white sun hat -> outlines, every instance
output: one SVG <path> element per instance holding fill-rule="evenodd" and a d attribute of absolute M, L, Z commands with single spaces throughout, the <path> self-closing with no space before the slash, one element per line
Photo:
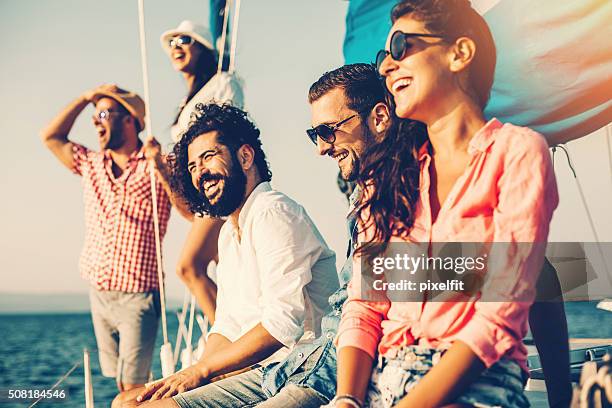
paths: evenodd
<path fill-rule="evenodd" d="M 212 35 L 208 27 L 189 20 L 184 20 L 179 24 L 177 28 L 169 30 L 163 33 L 160 38 L 163 49 L 170 55 L 171 49 L 169 43 L 170 39 L 178 35 L 187 35 L 193 38 L 193 39 L 209 49 L 213 50 L 215 49 L 212 44 Z"/>

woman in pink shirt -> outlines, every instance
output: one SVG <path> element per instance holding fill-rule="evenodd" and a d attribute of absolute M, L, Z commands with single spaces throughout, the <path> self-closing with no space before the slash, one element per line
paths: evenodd
<path fill-rule="evenodd" d="M 392 12 L 393 24 L 385 50 L 377 55 L 377 64 L 396 105 L 396 115 L 421 122 L 428 128 L 426 141 L 415 140 L 415 159 L 420 170 L 412 180 L 387 179 L 374 170 L 380 165 L 371 161 L 363 166 L 370 178 L 359 181 L 365 193 L 357 214 L 361 222 L 360 241 L 362 245 L 355 257 L 354 274 L 338 335 L 338 396 L 329 406 L 346 407 L 373 406 L 387 407 L 490 406 L 520 407 L 529 405 L 523 391 L 526 374 L 526 351 L 521 341 L 526 334 L 529 307 L 534 300 L 536 283 L 543 261 L 550 220 L 559 200 L 546 140 L 536 132 L 496 120 L 484 121 L 483 110 L 488 100 L 495 67 L 495 46 L 486 22 L 471 7 L 468 0 L 407 0 L 399 3 Z M 373 299 L 365 294 L 374 292 L 372 268 L 364 267 L 383 254 L 385 244 L 395 242 L 421 243 L 431 251 L 433 243 L 456 242 L 498 242 L 505 251 L 494 267 L 490 261 L 484 287 L 471 297 L 459 292 L 444 293 L 453 301 L 432 301 L 430 292 L 421 292 L 417 301 L 406 302 L 390 301 L 391 295 Z M 417 198 L 404 186 L 420 185 Z M 394 191 L 393 200 L 388 199 L 388 190 Z"/>

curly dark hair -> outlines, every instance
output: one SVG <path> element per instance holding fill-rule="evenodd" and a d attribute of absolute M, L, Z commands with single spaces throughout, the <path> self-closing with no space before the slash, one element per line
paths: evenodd
<path fill-rule="evenodd" d="M 454 41 L 460 37 L 469 37 L 476 43 L 476 52 L 468 72 L 469 87 L 468 94 L 472 95 L 481 108 L 485 108 L 488 102 L 493 82 L 496 62 L 496 48 L 492 34 L 484 18 L 473 9 L 469 0 L 402 0 L 392 9 L 391 18 L 393 23 L 403 16 L 410 14 L 416 20 L 423 22 L 427 30 L 443 36 L 445 41 Z"/>
<path fill-rule="evenodd" d="M 270 181 L 272 176 L 260 139 L 260 131 L 249 118 L 246 112 L 229 104 L 197 104 L 192 114 L 190 124 L 186 131 L 182 134 L 179 142 L 175 144 L 169 161 L 171 170 L 171 188 L 182 196 L 188 204 L 192 212 L 196 214 L 203 214 L 202 197 L 200 192 L 193 186 L 191 176 L 187 168 L 188 160 L 188 147 L 197 137 L 205 133 L 213 131 L 218 132 L 217 141 L 229 148 L 233 158 L 240 146 L 247 145 L 252 147 L 255 153 L 255 164 L 262 181 Z"/>

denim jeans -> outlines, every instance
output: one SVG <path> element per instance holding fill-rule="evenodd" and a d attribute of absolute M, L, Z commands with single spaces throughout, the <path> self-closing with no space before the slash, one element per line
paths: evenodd
<path fill-rule="evenodd" d="M 416 346 L 408 346 L 397 350 L 393 357 L 379 357 L 378 364 L 374 367 L 368 388 L 365 406 L 373 408 L 389 408 L 397 404 L 439 360 L 443 351 Z M 501 407 L 506 408 L 524 408 L 529 407 L 529 403 L 524 393 L 523 388 L 526 381 L 526 375 L 515 361 L 502 359 L 486 370 L 453 402 L 483 408 Z"/>
<path fill-rule="evenodd" d="M 297 408 L 301 407 L 312 408 L 319 408 L 325 401 L 312 389 L 298 386 L 294 384 L 289 384 L 281 389 L 274 397 L 270 398 L 264 393 L 261 386 L 262 382 L 262 369 L 259 368 L 215 382 L 175 396 L 174 401 L 182 408 L 236 408 L 247 407 L 270 408 Z"/>

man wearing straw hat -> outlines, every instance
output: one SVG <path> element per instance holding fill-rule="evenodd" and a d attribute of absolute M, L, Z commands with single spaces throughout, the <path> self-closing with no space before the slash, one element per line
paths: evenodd
<path fill-rule="evenodd" d="M 81 95 L 61 111 L 41 133 L 43 142 L 65 167 L 82 177 L 84 197 L 86 234 L 79 265 L 82 276 L 90 282 L 91 310 L 101 369 L 104 376 L 115 378 L 120 391 L 138 387 L 148 380 L 160 313 L 150 168 L 155 162 L 146 159 L 158 157 L 159 145 L 153 140 L 143 144 L 137 135 L 144 129 L 145 106 L 143 100 L 136 94 L 111 85 L 102 85 Z M 68 136 L 77 117 L 91 102 L 95 107 L 93 120 L 101 150 L 95 151 L 69 140 Z M 160 239 L 165 235 L 171 207 L 166 182 L 156 181 Z"/>

